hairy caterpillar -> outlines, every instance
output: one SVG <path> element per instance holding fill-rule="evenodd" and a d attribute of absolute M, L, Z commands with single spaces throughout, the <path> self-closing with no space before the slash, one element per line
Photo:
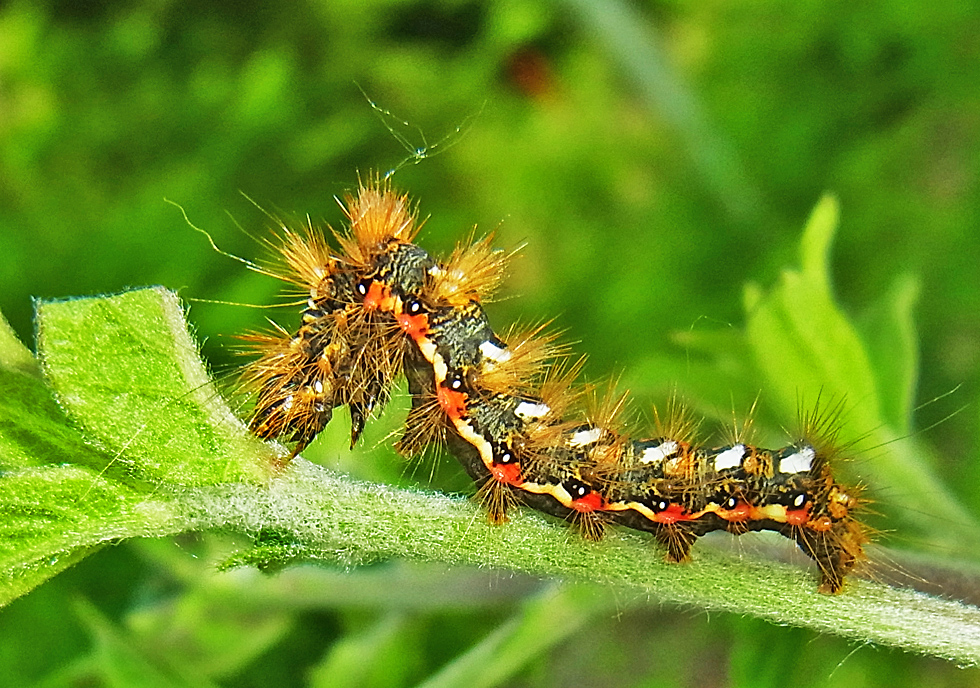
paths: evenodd
<path fill-rule="evenodd" d="M 735 534 L 772 529 L 793 540 L 819 566 L 821 592 L 839 593 L 845 576 L 862 557 L 868 534 L 853 514 L 861 503 L 858 490 L 842 486 L 834 478 L 829 463 L 833 453 L 824 420 L 817 411 L 803 419 L 803 438 L 781 449 L 764 449 L 737 438 L 724 447 L 706 448 L 697 444 L 690 415 L 673 403 L 651 439 L 630 438 L 618 419 L 626 397 L 611 395 L 577 416 L 579 391 L 571 383 L 579 366 L 564 364 L 550 337 L 539 334 L 497 336 L 481 304 L 501 280 L 508 256 L 492 249 L 489 237 L 459 247 L 443 262 L 412 243 L 419 227 L 408 197 L 394 193 L 386 183 L 375 180 L 344 200 L 348 229 L 335 235 L 342 250 L 335 253 L 314 229 L 298 233 L 283 227 L 281 249 L 288 271 L 282 277 L 298 286 L 307 298 L 299 331 L 247 336 L 258 357 L 245 367 L 244 380 L 258 395 L 250 427 L 257 436 L 294 442 L 293 456 L 304 449 L 329 422 L 335 407 L 347 405 L 352 419 L 352 447 L 373 410 L 387 403 L 393 381 L 404 370 L 413 398 L 399 450 L 412 454 L 433 443 L 444 443 L 476 482 L 491 521 L 504 522 L 509 505 L 520 503 L 575 523 L 586 538 L 599 539 L 607 522 L 653 533 L 672 561 L 685 561 L 696 538 L 719 529 Z"/>

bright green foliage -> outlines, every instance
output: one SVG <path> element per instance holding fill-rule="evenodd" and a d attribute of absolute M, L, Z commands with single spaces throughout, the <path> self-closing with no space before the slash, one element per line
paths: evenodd
<path fill-rule="evenodd" d="M 63 408 L 114 458 L 108 468 L 124 469 L 131 478 L 153 485 L 194 486 L 262 479 L 269 471 L 254 457 L 263 450 L 222 401 L 210 381 L 184 324 L 182 309 L 174 295 L 161 289 L 155 299 L 142 292 L 132 292 L 108 299 L 67 300 L 42 304 L 38 311 L 38 341 L 46 373 Z"/>
<path fill-rule="evenodd" d="M 227 251 L 261 263 L 268 253 L 234 225 L 262 240 L 271 221 L 238 191 L 291 224 L 343 221 L 332 197 L 354 187 L 358 173 L 401 167 L 392 182 L 419 201 L 425 248 L 445 253 L 476 224 L 506 250 L 523 244 L 499 299 L 488 306 L 494 327 L 551 319 L 588 359 L 591 379 L 617 375 L 634 394 L 638 416 L 675 391 L 705 417 L 704 441 L 714 441 L 757 400 L 754 439 L 775 446 L 795 432 L 797 409 L 845 392 L 842 439 L 865 438 L 842 453 L 841 473 L 866 485 L 878 542 L 916 552 L 884 554 L 950 597 L 975 591 L 980 469 L 978 457 L 980 188 L 975 3 L 662 2 L 341 0 L 311 3 L 61 3 L 12 0 L 0 8 L 0 306 L 25 344 L 35 328 L 32 295 L 54 316 L 66 295 L 115 293 L 157 283 L 180 291 L 208 362 L 219 374 L 236 365 L 234 334 L 267 327 L 265 316 L 295 328 L 296 308 L 272 311 L 193 302 L 195 298 L 266 306 L 280 285 L 216 253 L 163 198 L 173 199 Z M 110 372 L 106 389 L 56 402 L 28 350 L 0 326 L 0 442 L 3 476 L 21 503 L 61 491 L 66 500 L 33 516 L 19 511 L 1 526 L 21 525 L 0 546 L 28 543 L 7 576 L 0 619 L 0 685 L 352 685 L 407 686 L 469 668 L 501 686 L 761 686 L 975 685 L 976 671 L 735 614 L 696 614 L 616 593 L 609 608 L 583 602 L 566 635 L 546 625 L 549 582 L 494 570 L 406 564 L 413 552 L 354 549 L 341 531 L 326 532 L 320 550 L 290 533 L 267 502 L 255 522 L 201 504 L 230 505 L 233 485 L 258 499 L 268 453 L 254 454 L 173 329 L 182 313 L 138 321 L 122 352 L 153 331 L 184 352 L 156 360 L 151 347 Z M 376 485 L 419 486 L 445 494 L 472 489 L 453 461 L 407 467 L 389 449 L 404 410 L 369 423 L 365 445 L 348 452 L 345 414 L 340 412 L 306 457 Z M 829 189 L 840 202 L 843 223 L 833 242 L 832 277 L 799 260 L 799 229 L 811 207 Z M 68 330 L 88 329 L 83 320 L 166 313 L 165 298 L 112 311 L 101 300 L 66 304 L 58 317 Z M 98 366 L 71 340 L 42 354 L 60 394 L 72 376 L 91 377 Z M 308 492 L 307 516 L 318 524 L 326 512 L 354 531 L 358 513 L 337 507 L 338 480 Z M 439 497 L 425 526 L 465 518 L 456 535 L 483 532 L 474 507 Z M 576 542 L 573 536 L 528 514 L 505 532 L 532 542 Z M 397 489 L 370 503 L 388 518 L 371 536 L 404 534 L 386 500 L 413 505 L 414 493 Z M 103 501 L 109 521 L 79 505 L 84 483 Z M 756 534 L 735 541 L 749 564 L 765 545 Z M 806 253 L 826 263 L 827 235 L 816 231 Z M 216 513 L 236 524 L 227 538 L 206 530 Z M 127 533 L 194 532 L 173 538 L 115 541 Z M 664 570 L 663 600 L 685 572 Z M 967 559 L 962 571 L 939 571 L 947 556 Z M 813 578 L 808 567 L 796 592 L 810 600 Z M 711 542 L 697 547 L 698 562 L 715 561 Z M 578 593 L 561 593 L 555 608 L 567 612 Z M 133 408 L 118 391 L 133 375 Z M 393 116 L 373 111 L 361 90 Z M 954 628 L 918 622 L 954 638 Z M 812 323 L 794 308 L 815 307 Z"/>
<path fill-rule="evenodd" d="M 835 198 L 825 197 L 815 208 L 805 230 L 801 246 L 802 270 L 784 270 L 779 286 L 763 297 L 760 288 L 751 285 L 746 291 L 747 333 L 767 396 L 779 408 L 811 413 L 818 407 L 826 417 L 838 403 L 842 409 L 839 446 L 859 450 L 862 443 L 882 449 L 876 452 L 872 487 L 886 493 L 919 494 L 918 508 L 925 512 L 944 513 L 957 533 L 947 540 L 965 554 L 980 549 L 977 523 L 935 476 L 923 450 L 916 450 L 907 436 L 912 409 L 909 391 L 914 387 L 916 365 L 909 290 L 915 287 L 896 288 L 879 308 L 875 330 L 883 335 L 896 334 L 894 344 L 877 360 L 882 369 L 876 370 L 861 335 L 835 304 L 831 290 L 829 255 L 840 212 Z M 937 542 L 952 526 L 935 524 Z M 910 523 L 916 516 L 904 514 Z"/>
<path fill-rule="evenodd" d="M 47 379 L 76 425 L 105 449 L 96 452 L 77 434 L 75 446 L 55 445 L 62 454 L 37 455 L 33 464 L 10 463 L 0 482 L 0 503 L 4 507 L 3 599 L 10 601 L 101 543 L 125 538 L 219 528 L 254 535 L 258 546 L 232 561 L 267 568 L 317 559 L 350 565 L 391 557 L 499 567 L 612 585 L 622 593 L 733 611 L 969 661 L 977 661 L 980 616 L 966 608 L 864 582 L 852 581 L 850 594 L 832 598 L 815 593 L 812 573 L 699 548 L 697 565 L 671 566 L 643 537 L 619 532 L 598 545 L 571 537 L 565 529 L 526 512 L 502 529 L 483 523 L 474 505 L 449 498 L 360 483 L 335 476 L 299 459 L 278 477 L 271 468 L 277 456 L 249 436 L 221 399 L 212 393 L 183 322 L 181 304 L 165 289 L 146 289 L 110 297 L 45 303 L 38 309 L 39 344 Z M 502 626 L 483 649 L 476 649 L 433 685 L 451 685 L 460 676 L 487 670 L 488 661 L 507 677 L 529 656 L 588 621 L 587 607 L 608 611 L 610 599 L 588 595 L 556 629 L 554 641 L 537 626 L 521 631 L 528 621 Z M 85 614 L 118 671 L 139 671 L 140 664 L 93 611 Z M 20 425 L 2 433 L 15 459 L 28 453 L 17 441 L 24 428 L 69 431 L 49 397 L 49 411 L 32 428 L 31 413 L 22 408 Z M 832 234 L 833 218 L 820 219 L 832 206 L 825 202 L 817 211 L 803 242 L 824 249 Z M 812 282 L 826 284 L 826 263 L 804 250 L 804 271 Z M 38 401 L 43 383 L 31 373 L 10 371 Z M 841 319 L 829 298 L 818 302 L 824 318 Z M 546 597 L 542 619 L 556 619 L 556 598 Z M 328 677 L 346 662 L 338 655 L 319 670 Z M 819 349 L 825 336 L 819 328 L 806 339 Z M 783 284 L 769 297 L 776 300 L 794 292 Z M 815 308 L 806 300 L 794 306 L 804 316 Z"/>

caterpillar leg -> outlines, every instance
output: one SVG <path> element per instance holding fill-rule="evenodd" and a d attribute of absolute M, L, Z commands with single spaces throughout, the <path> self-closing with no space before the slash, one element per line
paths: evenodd
<path fill-rule="evenodd" d="M 508 521 L 507 513 L 508 509 L 516 504 L 516 499 L 509 487 L 501 483 L 492 477 L 487 477 L 476 494 L 476 499 L 482 506 L 490 523 L 497 525 L 502 525 Z"/>
<path fill-rule="evenodd" d="M 675 524 L 664 524 L 655 534 L 656 540 L 667 549 L 666 559 L 671 562 L 677 563 L 689 561 L 691 547 L 698 537 L 696 533 Z"/>
<path fill-rule="evenodd" d="M 580 535 L 586 540 L 594 542 L 598 542 L 603 538 L 605 530 L 606 520 L 601 513 L 593 512 L 575 512 L 572 517 L 573 523 Z"/>
<path fill-rule="evenodd" d="M 862 545 L 869 540 L 863 529 L 857 522 L 851 520 L 836 523 L 831 529 L 824 531 L 816 531 L 803 527 L 794 528 L 791 533 L 783 533 L 795 540 L 802 551 L 815 561 L 820 571 L 819 592 L 827 594 L 836 594 L 842 591 L 845 575 L 854 569 L 855 565 L 864 557 Z"/>
<path fill-rule="evenodd" d="M 264 439 L 274 439 L 288 435 L 288 441 L 296 443 L 290 454 L 290 460 L 302 452 L 326 426 L 332 418 L 332 391 L 327 380 L 318 379 L 312 384 L 293 384 L 294 381 L 271 380 L 260 392 L 255 412 L 249 424 L 250 430 L 257 436 Z"/>

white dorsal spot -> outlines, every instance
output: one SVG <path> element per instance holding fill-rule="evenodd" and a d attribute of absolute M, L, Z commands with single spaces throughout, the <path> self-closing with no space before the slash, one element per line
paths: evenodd
<path fill-rule="evenodd" d="M 511 353 L 508 349 L 500 347 L 489 341 L 484 341 L 479 347 L 481 354 L 486 358 L 498 364 L 508 362 L 511 357 Z"/>
<path fill-rule="evenodd" d="M 589 429 L 579 431 L 573 434 L 569 442 L 569 446 L 574 447 L 579 447 L 594 443 L 599 440 L 602 434 L 602 428 L 594 427 Z"/>
<path fill-rule="evenodd" d="M 718 471 L 736 468 L 740 467 L 742 459 L 745 455 L 745 446 L 741 444 L 737 444 L 728 449 L 719 453 L 715 458 L 715 470 Z"/>
<path fill-rule="evenodd" d="M 671 440 L 667 440 L 654 447 L 645 448 L 639 459 L 641 463 L 645 464 L 658 463 L 675 454 L 678 449 L 678 442 Z"/>
<path fill-rule="evenodd" d="M 815 451 L 813 447 L 806 445 L 801 448 L 796 452 L 781 459 L 779 466 L 780 472 L 790 474 L 808 472 L 811 470 L 815 456 Z"/>
<path fill-rule="evenodd" d="M 546 416 L 551 410 L 549 406 L 543 403 L 520 402 L 515 408 L 514 413 L 522 419 L 536 419 Z"/>

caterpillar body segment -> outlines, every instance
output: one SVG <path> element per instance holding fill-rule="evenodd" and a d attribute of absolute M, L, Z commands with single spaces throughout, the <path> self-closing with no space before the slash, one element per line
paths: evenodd
<path fill-rule="evenodd" d="M 330 421 L 334 407 L 348 405 L 352 423 L 351 447 L 357 442 L 370 413 L 388 403 L 392 382 L 398 375 L 409 344 L 390 315 L 380 307 L 387 296 L 376 288 L 372 293 L 366 285 L 394 280 L 418 288 L 424 279 L 424 272 L 435 264 L 424 251 L 407 242 L 418 232 L 415 217 L 406 197 L 395 194 L 385 185 L 379 183 L 363 187 L 357 197 L 348 197 L 343 205 L 350 224 L 347 231 L 334 234 L 343 251 L 333 254 L 322 234 L 311 227 L 300 233 L 283 227 L 278 248 L 285 269 L 272 275 L 301 289 L 307 300 L 301 315 L 301 326 L 294 335 L 281 329 L 268 333 L 253 333 L 241 337 L 258 357 L 245 366 L 242 377 L 245 387 L 256 391 L 256 405 L 249 426 L 258 437 L 294 442 L 293 457 L 305 448 Z"/>
<path fill-rule="evenodd" d="M 352 420 L 352 444 L 356 442 L 371 411 L 387 403 L 394 378 L 405 372 L 413 403 L 399 450 L 414 454 L 433 444 L 444 444 L 474 481 L 491 520 L 503 524 L 512 505 L 523 504 L 574 523 L 586 537 L 598 540 L 609 522 L 650 533 L 665 547 L 668 560 L 685 562 L 697 537 L 719 529 L 735 534 L 769 529 L 792 539 L 819 566 L 821 592 L 839 593 L 845 576 L 861 560 L 868 535 L 853 515 L 862 503 L 858 491 L 839 485 L 832 473 L 833 450 L 809 437 L 775 450 L 737 441 L 711 449 L 694 439 L 695 424 L 683 409 L 671 408 L 652 439 L 630 437 L 619 419 L 626 398 L 612 395 L 589 412 L 576 413 L 582 393 L 569 382 L 579 368 L 548 357 L 557 349 L 540 331 L 500 337 L 492 327 L 482 304 L 501 280 L 508 255 L 493 250 L 488 237 L 457 248 L 446 261 L 437 260 L 412 242 L 418 226 L 407 199 L 376 183 L 345 201 L 350 230 L 336 235 L 342 250 L 315 266 L 308 256 L 325 254 L 322 243 L 308 251 L 290 242 L 284 246 L 290 268 L 308 273 L 293 280 L 308 285 L 309 299 L 296 335 L 280 333 L 251 337 L 260 357 L 246 368 L 245 378 L 259 393 L 250 427 L 258 436 L 295 442 L 294 456 L 329 422 L 334 407 L 348 405 Z M 823 418 L 807 417 L 805 436 L 832 435 Z"/>

